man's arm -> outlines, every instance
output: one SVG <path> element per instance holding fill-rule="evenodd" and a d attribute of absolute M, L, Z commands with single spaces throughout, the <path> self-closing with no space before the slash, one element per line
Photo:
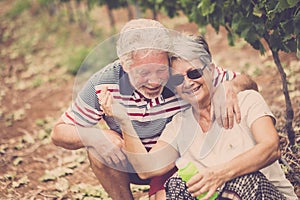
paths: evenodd
<path fill-rule="evenodd" d="M 60 118 L 56 123 L 52 131 L 51 136 L 52 142 L 57 146 L 63 147 L 63 148 L 71 150 L 76 150 L 85 147 L 85 146 L 82 141 L 75 126 L 75 125 L 63 123 L 65 122 Z"/>
<path fill-rule="evenodd" d="M 239 123 L 241 119 L 241 115 L 237 96 L 238 92 L 251 89 L 258 91 L 257 83 L 253 81 L 250 77 L 250 76 L 243 74 L 239 74 L 235 76 L 231 76 L 229 75 L 225 77 L 233 78 L 230 80 L 224 80 L 221 85 L 220 83 L 219 85 L 216 90 L 217 90 L 223 87 L 225 94 L 223 93 L 218 93 L 219 95 L 221 94 L 225 95 L 223 96 L 213 98 L 213 103 L 215 107 L 216 118 L 217 118 L 219 124 L 223 126 L 225 128 L 232 128 L 234 123 L 233 124 L 234 117 L 236 118 L 236 122 Z M 227 71 L 222 72 L 228 74 L 235 74 L 235 73 Z M 220 73 L 219 72 L 219 77 L 221 76 Z M 223 76 L 225 76 L 223 73 L 222 77 Z"/>
<path fill-rule="evenodd" d="M 253 80 L 252 80 L 250 76 L 245 74 L 242 74 L 238 75 L 233 79 L 230 81 L 229 81 L 231 84 L 235 93 L 237 93 L 241 91 L 248 90 L 253 90 L 258 91 L 258 87 L 256 82 Z"/>
<path fill-rule="evenodd" d="M 76 126 L 72 124 L 67 124 L 60 118 L 55 125 L 53 130 L 51 134 L 51 138 L 54 144 L 61 147 L 66 148 L 64 149 L 74 150 L 86 147 L 94 152 L 99 159 L 105 162 L 109 165 L 112 164 L 119 165 L 120 163 L 125 167 L 125 160 L 126 160 L 125 156 L 121 150 L 123 146 L 123 141 L 119 134 L 112 130 L 105 130 L 97 128 Z"/>

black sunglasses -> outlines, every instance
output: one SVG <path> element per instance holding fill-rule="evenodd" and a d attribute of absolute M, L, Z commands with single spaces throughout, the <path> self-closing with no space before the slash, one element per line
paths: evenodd
<path fill-rule="evenodd" d="M 201 78 L 203 75 L 203 70 L 204 70 L 206 66 L 205 64 L 203 68 L 199 68 L 187 71 L 188 72 L 186 74 L 188 78 L 193 80 L 196 79 Z M 184 75 L 180 74 L 177 74 L 170 76 L 169 81 L 170 84 L 176 86 L 177 86 L 183 83 L 184 79 Z"/>

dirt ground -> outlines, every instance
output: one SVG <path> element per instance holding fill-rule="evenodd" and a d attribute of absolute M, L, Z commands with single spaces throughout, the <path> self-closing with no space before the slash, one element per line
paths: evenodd
<path fill-rule="evenodd" d="M 0 199 L 104 199 L 108 198 L 102 190 L 90 168 L 84 150 L 71 151 L 56 147 L 51 142 L 49 137 L 53 124 L 72 101 L 72 91 L 75 78 L 67 74 L 62 68 L 54 67 L 47 69 L 39 69 L 39 73 L 55 77 L 33 87 L 27 87 L 26 84 L 33 81 L 34 76 L 29 74 L 28 70 L 24 71 L 22 67 L 34 62 L 38 65 L 54 65 L 51 61 L 64 50 L 56 50 L 53 46 L 43 47 L 49 56 L 45 56 L 43 51 L 34 52 L 34 58 L 28 63 L 29 55 L 21 56 L 13 56 L 13 50 L 8 52 L 3 51 L 14 45 L 14 37 L 5 41 L 0 40 L 1 59 L 0 72 L 0 128 Z M 294 121 L 297 145 L 293 147 L 287 145 L 287 137 L 283 127 L 285 108 L 280 76 L 272 60 L 272 56 L 269 51 L 263 56 L 240 39 L 234 47 L 228 47 L 225 31 L 221 29 L 218 35 L 211 27 L 207 27 L 206 36 L 215 62 L 224 68 L 247 73 L 258 83 L 260 91 L 278 119 L 277 128 L 281 137 L 281 148 L 287 165 L 282 165 L 294 187 L 299 197 L 300 191 L 299 183 L 294 177 L 299 176 L 299 155 L 300 107 L 300 80 L 295 77 L 300 77 L 300 66 L 299 61 L 294 54 L 281 54 L 281 59 L 284 64 L 290 84 L 290 93 L 295 114 Z M 189 23 L 185 18 L 171 19 L 161 16 L 159 20 L 168 27 L 181 31 L 196 33 L 199 29 L 193 24 Z M 138 199 L 147 199 L 146 188 L 133 186 L 134 196 Z M 122 16 L 125 11 L 119 11 L 117 19 L 117 30 L 127 21 Z M 90 37 L 83 33 L 82 37 L 74 38 L 76 42 L 85 42 Z M 2 23 L 0 27 L 0 35 L 1 37 L 9 25 Z M 89 40 L 92 46 L 96 46 L 96 40 Z M 107 20 L 107 16 L 103 14 L 103 20 L 100 24 Z M 2 1 L 0 7 L 5 6 Z"/>

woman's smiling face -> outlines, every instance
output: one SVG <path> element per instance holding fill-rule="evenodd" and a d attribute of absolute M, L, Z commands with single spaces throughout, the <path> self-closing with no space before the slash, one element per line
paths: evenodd
<path fill-rule="evenodd" d="M 178 94 L 180 97 L 194 106 L 200 107 L 205 106 L 209 103 L 210 103 L 210 92 L 207 84 L 206 81 L 202 75 L 200 78 L 195 79 L 191 79 L 187 76 L 187 72 L 196 69 L 201 68 L 202 70 L 203 66 L 201 63 L 199 66 L 194 66 L 190 63 L 182 59 L 176 59 L 172 61 L 172 75 L 180 74 L 184 76 L 184 81 L 180 85 L 176 86 L 176 90 Z"/>

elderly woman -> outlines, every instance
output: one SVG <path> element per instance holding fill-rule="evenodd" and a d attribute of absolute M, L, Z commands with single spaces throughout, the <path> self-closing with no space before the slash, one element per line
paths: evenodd
<path fill-rule="evenodd" d="M 191 104 L 191 108 L 176 115 L 166 127 L 155 146 L 148 152 L 143 147 L 132 126 L 129 122 L 122 106 L 115 101 L 108 91 L 103 98 L 102 106 L 106 113 L 115 117 L 121 123 L 125 144 L 124 151 L 126 151 L 129 159 L 141 178 L 147 178 L 163 174 L 176 165 L 179 169 L 193 162 L 197 169 L 197 173 L 186 183 L 176 174 L 165 183 L 167 199 L 193 199 L 202 194 L 203 199 L 209 199 L 217 190 L 219 198 L 236 199 L 297 199 L 292 186 L 286 178 L 277 160 L 280 155 L 278 144 L 278 135 L 274 126 L 275 119 L 260 93 L 253 90 L 248 90 L 238 93 L 238 99 L 242 117 L 240 123 L 235 123 L 232 129 L 225 129 L 219 126 L 215 118 L 215 111 L 212 102 L 217 99 L 221 101 L 225 99 L 224 90 L 220 86 L 216 91 L 213 86 L 214 66 L 206 41 L 201 37 L 195 38 L 179 35 L 174 40 L 174 54 L 172 58 L 172 75 L 169 80 L 180 97 Z"/>

